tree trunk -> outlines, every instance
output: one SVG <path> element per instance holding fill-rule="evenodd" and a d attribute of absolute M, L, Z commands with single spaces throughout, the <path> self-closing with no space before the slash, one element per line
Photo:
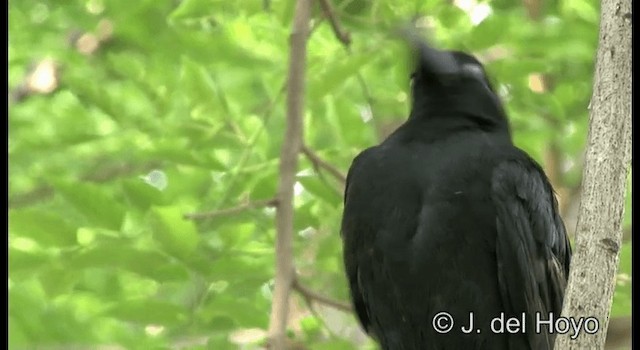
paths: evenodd
<path fill-rule="evenodd" d="M 593 93 L 590 109 L 590 127 L 583 179 L 583 192 L 570 275 L 562 314 L 578 322 L 582 319 L 593 318 L 584 324 L 579 332 L 570 331 L 557 337 L 556 349 L 604 349 L 618 263 L 626 183 L 631 160 L 631 85 L 632 81 L 631 58 L 631 0 L 602 0 L 600 30 Z M 596 319 L 598 327 L 597 332 L 592 332 Z"/>

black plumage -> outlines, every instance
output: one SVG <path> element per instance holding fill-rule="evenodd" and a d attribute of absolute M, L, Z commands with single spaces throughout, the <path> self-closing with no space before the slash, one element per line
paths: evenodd
<path fill-rule="evenodd" d="M 546 320 L 548 313 L 560 314 L 568 272 L 571 250 L 552 187 L 540 166 L 527 154 L 513 145 L 505 111 L 482 66 L 473 56 L 464 53 L 435 50 L 423 41 L 412 38 L 417 54 L 417 64 L 412 83 L 412 109 L 408 120 L 383 142 L 360 153 L 354 160 L 348 173 L 342 227 L 344 261 L 353 303 L 358 319 L 365 330 L 387 350 L 466 349 L 552 349 L 554 337 L 546 332 L 535 334 L 534 327 L 536 311 Z M 502 313 L 507 317 L 525 318 L 525 328 L 514 334 L 491 332 L 491 322 Z M 454 327 L 446 334 L 436 333 L 432 322 L 435 314 L 445 311 L 453 317 Z M 469 335 L 460 329 L 469 326 L 471 311 L 474 315 L 474 329 Z"/>

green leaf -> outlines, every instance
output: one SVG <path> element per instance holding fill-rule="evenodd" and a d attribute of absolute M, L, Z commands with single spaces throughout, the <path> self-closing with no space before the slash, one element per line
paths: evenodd
<path fill-rule="evenodd" d="M 59 194 L 60 194 L 78 211 L 92 224 L 97 226 L 115 230 L 119 230 L 124 219 L 125 209 L 119 202 L 114 199 L 112 194 L 108 193 L 105 189 L 96 185 L 84 183 L 78 183 L 74 184 L 58 182 L 54 186 Z"/>
<path fill-rule="evenodd" d="M 627 183 L 627 187 L 625 195 L 625 206 L 624 210 L 623 223 L 622 225 L 623 229 L 630 228 L 632 223 L 632 170 L 630 169 L 628 174 Z"/>
<path fill-rule="evenodd" d="M 226 166 L 208 154 L 193 149 L 187 140 L 176 138 L 166 141 L 157 141 L 154 145 L 154 149 L 149 152 L 148 156 L 161 159 L 165 161 L 173 162 L 177 164 L 190 165 L 207 168 L 211 170 L 226 171 Z"/>
<path fill-rule="evenodd" d="M 212 260 L 208 271 L 210 278 L 214 280 L 233 281 L 240 281 L 248 279 L 255 280 L 261 280 L 265 282 L 270 278 L 273 268 L 273 256 L 267 256 L 259 258 L 253 258 L 245 256 L 223 256 Z M 255 291 L 246 291 L 249 293 L 255 293 Z"/>
<path fill-rule="evenodd" d="M 494 15 L 490 15 L 472 30 L 466 43 L 467 49 L 474 51 L 483 50 L 499 43 L 502 36 L 509 32 L 509 27 L 510 22 L 504 16 Z"/>
<path fill-rule="evenodd" d="M 319 227 L 321 220 L 314 209 L 317 205 L 317 201 L 309 201 L 300 206 L 296 207 L 295 211 L 294 222 L 294 228 L 297 230 L 302 230 L 308 227 Z"/>
<path fill-rule="evenodd" d="M 120 242 L 102 243 L 78 252 L 70 253 L 66 259 L 70 260 L 69 268 L 81 270 L 95 267 L 109 269 L 119 268 L 152 278 L 158 281 L 183 280 L 187 279 L 187 273 L 183 267 L 172 261 L 170 257 L 157 251 L 134 247 L 129 242 Z"/>
<path fill-rule="evenodd" d="M 62 294 L 66 294 L 72 291 L 73 286 L 78 282 L 79 275 L 76 271 L 58 266 L 46 267 L 39 275 L 39 278 L 43 289 L 51 299 Z"/>
<path fill-rule="evenodd" d="M 619 264 L 616 279 L 616 286 L 614 294 L 611 312 L 611 317 L 627 316 L 631 315 L 632 305 L 632 246 L 630 242 L 628 242 L 623 244 L 620 251 Z"/>
<path fill-rule="evenodd" d="M 159 282 L 177 281 L 181 282 L 183 281 L 187 281 L 189 277 L 189 271 L 183 265 L 176 263 L 171 263 L 169 264 L 165 264 L 160 266 L 152 272 L 149 275 L 153 278 Z"/>
<path fill-rule="evenodd" d="M 190 98 L 201 103 L 211 103 L 216 97 L 217 93 L 214 80 L 212 78 L 210 73 L 201 65 L 186 57 L 182 57 L 181 64 L 181 72 L 182 80 L 186 88 L 186 92 Z"/>
<path fill-rule="evenodd" d="M 47 297 L 40 287 L 36 279 L 22 280 L 9 289 L 8 297 L 9 303 L 9 315 L 11 319 L 9 326 L 10 330 L 16 324 L 28 337 L 31 342 L 38 339 L 43 339 L 51 332 L 51 328 L 46 326 L 46 320 L 42 319 L 43 310 L 47 309 Z"/>
<path fill-rule="evenodd" d="M 26 209 L 22 210 L 11 210 L 9 214 L 9 233 L 30 238 L 37 242 L 44 247 L 65 247 L 77 245 L 76 234 L 76 228 L 65 220 L 52 213 L 41 210 L 33 209 Z"/>
<path fill-rule="evenodd" d="M 312 316 L 307 316 L 299 321 L 300 323 L 300 327 L 305 334 L 307 338 L 316 337 L 321 333 L 322 329 L 322 324 L 316 317 Z"/>
<path fill-rule="evenodd" d="M 144 182 L 140 179 L 135 180 L 125 180 L 122 184 L 124 193 L 130 203 L 143 210 L 145 210 L 154 205 L 162 205 L 167 203 L 166 199 L 161 191 L 154 187 Z"/>
<path fill-rule="evenodd" d="M 22 326 L 18 320 L 11 316 L 9 316 L 8 323 L 8 341 L 9 339 L 8 348 L 10 349 L 27 348 L 29 343 L 30 337 L 26 335 Z"/>
<path fill-rule="evenodd" d="M 595 5 L 594 7 L 593 2 L 581 0 L 564 0 L 561 4 L 562 11 L 568 16 L 576 16 L 582 19 L 591 23 L 598 23 L 599 17 L 599 12 Z"/>
<path fill-rule="evenodd" d="M 178 207 L 153 207 L 149 215 L 149 221 L 153 234 L 154 239 L 160 243 L 168 253 L 184 258 L 193 253 L 198 246 L 200 238 L 196 228 L 193 222 L 183 218 L 183 210 Z"/>
<path fill-rule="evenodd" d="M 31 273 L 48 264 L 52 259 L 50 256 L 42 252 L 28 252 L 16 249 L 9 248 L 9 266 L 10 276 L 18 273 L 27 272 Z"/>
<path fill-rule="evenodd" d="M 269 311 L 268 304 L 258 305 L 247 299 L 241 299 L 229 294 L 215 296 L 203 307 L 202 311 L 204 316 L 208 319 L 225 316 L 233 320 L 239 328 L 262 328 L 267 326 L 268 322 Z"/>
<path fill-rule="evenodd" d="M 277 190 L 278 178 L 278 174 L 275 166 L 267 165 L 267 167 L 263 170 L 255 173 L 254 177 L 249 181 L 248 180 L 251 192 L 251 196 L 254 198 L 266 198 L 273 197 Z"/>
<path fill-rule="evenodd" d="M 225 334 L 218 334 L 211 336 L 207 342 L 206 349 L 225 350 L 233 350 L 237 349 L 237 345 L 230 342 L 228 334 L 224 333 Z"/>
<path fill-rule="evenodd" d="M 210 0 L 185 0 L 180 2 L 179 6 L 169 15 L 169 21 L 183 20 L 189 18 L 200 18 L 208 15 L 212 9 L 214 1 Z"/>
<path fill-rule="evenodd" d="M 108 52 L 107 57 L 108 62 L 122 75 L 127 77 L 135 81 L 141 81 L 145 74 L 146 69 L 144 59 L 143 57 L 133 54 L 129 52 L 124 53 L 120 53 Z"/>
<path fill-rule="evenodd" d="M 353 350 L 356 348 L 351 343 L 346 340 L 342 339 L 332 339 L 325 342 L 321 342 L 314 344 L 309 348 L 312 350 Z"/>
<path fill-rule="evenodd" d="M 316 197 L 324 201 L 333 206 L 339 206 L 342 200 L 341 197 L 334 188 L 322 181 L 316 176 L 298 176 L 297 180 L 300 182 L 305 189 L 307 191 Z"/>
<path fill-rule="evenodd" d="M 156 324 L 168 326 L 177 324 L 183 322 L 186 318 L 186 310 L 182 307 L 178 305 L 161 301 L 145 299 L 146 300 L 131 300 L 121 302 L 109 308 L 104 314 L 116 318 L 120 320 L 139 324 L 141 325 Z"/>
<path fill-rule="evenodd" d="M 332 94 L 336 93 L 340 86 L 344 84 L 348 79 L 356 75 L 362 67 L 375 61 L 376 56 L 362 54 L 350 57 L 344 62 L 333 62 L 323 65 L 326 70 L 318 74 L 310 74 L 308 99 L 313 102 L 318 101 L 327 94 Z"/>
<path fill-rule="evenodd" d="M 243 247 L 252 240 L 252 238 L 256 232 L 256 224 L 253 222 L 232 222 L 221 225 L 216 228 L 216 235 L 223 243 L 226 248 L 234 248 Z M 252 214 L 250 213 L 242 213 L 245 214 Z"/>

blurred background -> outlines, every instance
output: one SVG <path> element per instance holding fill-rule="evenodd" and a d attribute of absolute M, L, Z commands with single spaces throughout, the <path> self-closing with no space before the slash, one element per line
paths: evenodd
<path fill-rule="evenodd" d="M 9 1 L 9 338 L 9 349 L 259 349 L 268 325 L 274 269 L 274 209 L 266 205 L 275 195 L 278 179 L 278 161 L 285 125 L 285 87 L 294 2 L 290 0 L 93 0 L 45 1 Z M 594 0 L 434 0 L 404 1 L 332 0 L 334 20 L 344 35 L 339 41 L 323 8 L 315 4 L 308 47 L 305 142 L 295 189 L 296 264 L 303 286 L 334 300 L 349 301 L 343 270 L 339 231 L 343 177 L 355 154 L 379 142 L 407 118 L 409 103 L 409 61 L 406 48 L 389 34 L 395 26 L 413 18 L 441 47 L 473 52 L 483 61 L 508 110 L 515 143 L 541 163 L 557 191 L 565 223 L 573 239 L 580 199 L 580 187 L 598 33 L 599 3 Z M 350 313 L 293 294 L 290 319 L 291 337 L 298 349 L 375 349 Z M 631 189 L 629 181 L 622 247 L 607 348 L 630 348 L 631 302 Z"/>

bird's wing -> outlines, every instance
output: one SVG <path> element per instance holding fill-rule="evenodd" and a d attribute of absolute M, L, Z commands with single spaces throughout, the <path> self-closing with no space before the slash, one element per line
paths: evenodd
<path fill-rule="evenodd" d="M 347 176 L 344 210 L 341 229 L 345 269 L 349 283 L 353 305 L 360 323 L 370 336 L 374 337 L 386 348 L 396 349 L 397 335 L 390 329 L 398 325 L 392 320 L 402 318 L 403 313 L 408 311 L 403 308 L 404 285 L 411 279 L 409 275 L 411 238 L 415 236 L 421 209 L 421 195 L 410 171 L 399 172 L 410 160 L 406 151 L 398 147 L 381 148 L 377 146 L 366 150 L 355 158 Z M 388 314 L 393 310 L 394 314 Z"/>
<path fill-rule="evenodd" d="M 346 273 L 350 289 L 350 293 L 354 309 L 359 320 L 364 330 L 370 334 L 370 329 L 371 321 L 369 317 L 365 300 L 360 287 L 358 264 L 358 253 L 357 248 L 362 246 L 362 242 L 358 241 L 362 238 L 362 232 L 357 232 L 359 224 L 355 216 L 349 213 L 349 209 L 347 205 L 350 187 L 353 175 L 357 168 L 359 160 L 365 157 L 365 151 L 359 155 L 354 159 L 347 175 L 345 187 L 344 203 L 345 207 L 343 217 L 341 231 L 343 242 L 343 254 Z M 364 227 L 360 226 L 361 230 Z"/>
<path fill-rule="evenodd" d="M 497 227 L 496 248 L 499 285 L 505 309 L 509 313 L 516 316 L 526 312 L 527 341 L 532 349 L 541 349 L 552 348 L 554 338 L 544 331 L 540 334 L 535 334 L 535 313 L 540 313 L 541 319 L 548 319 L 551 311 L 557 316 L 561 311 L 571 254 L 571 250 L 563 222 L 559 216 L 557 204 L 552 188 L 542 170 L 532 159 L 522 153 L 521 157 L 500 163 L 493 171 L 492 182 L 492 197 L 496 212 L 496 223 Z"/>

